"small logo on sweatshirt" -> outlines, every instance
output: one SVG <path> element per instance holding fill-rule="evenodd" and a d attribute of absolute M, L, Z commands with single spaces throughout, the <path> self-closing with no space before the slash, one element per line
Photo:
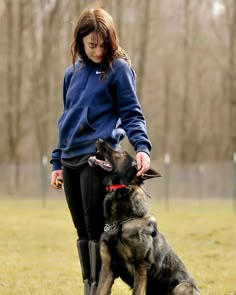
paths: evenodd
<path fill-rule="evenodd" d="M 97 69 L 96 74 L 98 75 L 104 73 L 103 71 L 98 71 Z"/>

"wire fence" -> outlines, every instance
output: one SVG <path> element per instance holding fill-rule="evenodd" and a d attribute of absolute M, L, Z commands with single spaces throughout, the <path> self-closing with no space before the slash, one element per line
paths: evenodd
<path fill-rule="evenodd" d="M 164 199 L 168 201 L 175 198 L 182 198 L 186 199 L 197 198 L 201 200 L 212 198 L 218 198 L 227 199 L 231 198 L 236 210 L 236 162 L 225 161 L 225 162 L 193 164 L 189 164 L 163 163 L 156 166 L 153 162 L 153 167 L 158 167 L 158 171 L 162 174 L 162 178 L 147 180 L 144 187 L 153 199 Z M 0 196 L 14 195 L 28 197 L 38 197 L 47 198 L 53 196 L 58 195 L 58 191 L 53 190 L 50 186 L 50 181 L 51 167 L 44 158 L 41 164 L 7 165 L 0 164 L 1 173 L 0 182 Z"/>

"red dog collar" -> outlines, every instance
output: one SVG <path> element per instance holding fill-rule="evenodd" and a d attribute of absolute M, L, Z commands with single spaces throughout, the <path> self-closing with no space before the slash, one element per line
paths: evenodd
<path fill-rule="evenodd" d="M 120 184 L 113 184 L 115 185 L 111 185 L 106 187 L 106 191 L 110 191 L 115 190 L 121 188 L 126 188 L 127 186 L 128 185 Z"/>

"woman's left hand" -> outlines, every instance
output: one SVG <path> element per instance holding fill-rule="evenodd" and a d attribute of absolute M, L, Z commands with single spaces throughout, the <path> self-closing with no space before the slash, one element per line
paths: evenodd
<path fill-rule="evenodd" d="M 136 158 L 138 170 L 137 176 L 139 176 L 146 172 L 150 167 L 150 158 L 148 154 L 144 152 L 139 152 L 136 154 Z"/>

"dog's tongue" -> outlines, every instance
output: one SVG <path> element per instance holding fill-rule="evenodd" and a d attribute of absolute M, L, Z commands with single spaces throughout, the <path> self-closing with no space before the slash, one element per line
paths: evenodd
<path fill-rule="evenodd" d="M 88 162 L 91 167 L 98 166 L 99 166 L 103 169 L 107 171 L 111 171 L 112 170 L 112 166 L 110 162 L 106 160 L 101 160 L 96 158 L 96 156 L 91 156 L 90 158 L 89 156 Z"/>

